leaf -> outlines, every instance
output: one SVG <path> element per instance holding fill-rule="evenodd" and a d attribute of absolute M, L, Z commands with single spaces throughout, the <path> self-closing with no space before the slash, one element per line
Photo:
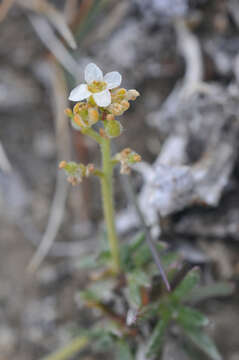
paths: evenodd
<path fill-rule="evenodd" d="M 78 292 L 79 295 L 82 300 L 87 301 L 99 302 L 112 300 L 113 296 L 113 289 L 115 285 L 114 280 L 109 278 L 110 279 L 106 279 L 92 283 L 86 290 Z"/>
<path fill-rule="evenodd" d="M 150 285 L 150 280 L 147 275 L 143 271 L 139 270 L 135 270 L 135 271 L 130 273 L 127 278 L 128 282 L 129 291 L 128 296 L 129 294 L 129 301 L 133 307 L 134 306 L 140 307 L 141 305 L 141 287 Z"/>
<path fill-rule="evenodd" d="M 143 243 L 142 246 L 139 247 L 135 253 L 133 257 L 133 261 L 135 265 L 135 266 L 140 268 L 152 261 L 152 255 L 148 245 L 145 243 Z M 165 244 L 161 242 L 158 242 L 155 244 L 158 251 L 160 252 L 163 250 L 165 250 Z M 163 263 L 163 259 L 162 257 L 162 261 Z"/>
<path fill-rule="evenodd" d="M 132 270 L 133 264 L 132 258 L 134 253 L 142 244 L 145 239 L 145 235 L 144 233 L 140 233 L 130 242 L 122 245 L 120 250 L 121 262 L 122 266 L 125 270 L 126 272 Z"/>
<path fill-rule="evenodd" d="M 210 337 L 201 329 L 197 328 L 192 329 L 191 327 L 183 327 L 185 333 L 188 338 L 192 341 L 194 345 L 204 352 L 206 354 L 213 360 L 222 360 L 222 358 L 217 349 L 214 343 Z"/>
<path fill-rule="evenodd" d="M 201 301 L 212 297 L 222 297 L 231 295 L 234 291 L 235 289 L 235 285 L 231 283 L 227 282 L 217 282 L 209 285 L 201 286 L 198 287 L 192 290 L 184 299 L 185 300 L 197 301 Z"/>
<path fill-rule="evenodd" d="M 172 295 L 173 298 L 177 300 L 180 300 L 186 297 L 198 283 L 200 279 L 199 268 L 195 267 L 186 274 L 186 275 L 179 285 L 177 286 Z"/>
<path fill-rule="evenodd" d="M 102 327 L 94 327 L 90 332 L 91 341 L 92 347 L 95 351 L 104 352 L 104 353 L 109 350 L 111 350 L 114 344 L 114 336 L 112 332 L 106 328 L 106 329 Z"/>
<path fill-rule="evenodd" d="M 168 312 L 166 313 L 164 313 L 162 317 L 157 324 L 150 339 L 148 347 L 147 356 L 149 357 L 153 355 L 157 354 L 162 350 L 162 346 L 165 333 L 166 330 L 168 326 L 170 318 L 170 313 Z"/>
<path fill-rule="evenodd" d="M 134 360 L 134 358 L 129 346 L 125 341 L 122 340 L 118 342 L 117 345 L 116 359 L 119 360 Z"/>
<path fill-rule="evenodd" d="M 194 328 L 196 327 L 200 327 L 208 325 L 209 321 L 207 317 L 206 317 L 198 311 L 189 307 L 183 306 L 179 306 L 178 308 L 178 312 L 177 321 L 184 327 L 190 328 L 190 327 Z"/>

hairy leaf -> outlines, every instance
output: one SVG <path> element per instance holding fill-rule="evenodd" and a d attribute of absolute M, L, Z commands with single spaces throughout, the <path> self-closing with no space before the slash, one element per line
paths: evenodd
<path fill-rule="evenodd" d="M 192 327 L 192 328 L 205 326 L 208 325 L 209 321 L 205 316 L 198 311 L 189 307 L 183 306 L 179 306 L 178 308 L 178 312 L 177 321 L 183 326 L 188 328 Z"/>
<path fill-rule="evenodd" d="M 174 299 L 180 300 L 186 297 L 192 290 L 197 284 L 199 282 L 200 276 L 199 272 L 199 268 L 192 268 L 194 269 L 190 270 L 178 286 L 177 286 L 172 295 Z"/>
<path fill-rule="evenodd" d="M 158 354 L 162 349 L 163 340 L 165 332 L 168 326 L 170 318 L 170 314 L 169 312 L 165 312 L 162 317 L 157 324 L 154 330 L 149 342 L 147 356 L 151 357 L 150 356 Z"/>
<path fill-rule="evenodd" d="M 222 360 L 222 358 L 217 349 L 214 343 L 210 337 L 201 329 L 199 328 L 194 328 L 193 330 L 190 326 L 189 328 L 184 326 L 183 328 L 186 335 L 194 344 L 196 346 L 206 354 L 213 360 Z"/>

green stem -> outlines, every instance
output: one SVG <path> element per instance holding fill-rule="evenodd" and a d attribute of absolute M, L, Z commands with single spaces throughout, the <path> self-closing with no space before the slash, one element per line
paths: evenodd
<path fill-rule="evenodd" d="M 107 229 L 107 233 L 110 247 L 113 261 L 113 270 L 115 274 L 119 273 L 120 267 L 120 263 L 119 244 L 116 232 L 115 221 L 115 215 L 113 199 L 113 168 L 111 160 L 111 156 L 110 139 L 102 138 L 101 148 L 102 154 L 102 170 L 105 176 L 101 177 L 101 182 L 103 205 L 104 215 Z"/>
<path fill-rule="evenodd" d="M 86 129 L 82 129 L 81 132 L 86 135 L 87 135 L 96 141 L 97 143 L 102 144 L 102 142 L 103 138 L 94 130 L 91 128 L 84 128 Z"/>

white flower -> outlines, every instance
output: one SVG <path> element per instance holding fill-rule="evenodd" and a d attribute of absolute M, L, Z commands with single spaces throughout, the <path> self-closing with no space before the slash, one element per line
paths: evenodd
<path fill-rule="evenodd" d="M 122 78 L 119 72 L 114 71 L 107 73 L 104 77 L 102 72 L 98 66 L 93 63 L 91 63 L 86 66 L 85 71 L 85 78 L 86 84 L 79 85 L 70 92 L 69 100 L 74 101 L 80 101 L 88 98 L 91 96 L 93 96 L 95 102 L 98 106 L 102 107 L 106 107 L 110 105 L 111 101 L 111 94 L 109 90 L 118 87 L 121 83 Z"/>

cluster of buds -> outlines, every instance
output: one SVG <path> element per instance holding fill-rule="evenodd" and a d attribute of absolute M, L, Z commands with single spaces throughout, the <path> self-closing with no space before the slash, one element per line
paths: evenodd
<path fill-rule="evenodd" d="M 120 162 L 121 166 L 120 174 L 129 174 L 131 170 L 130 165 L 141 161 L 141 156 L 129 148 L 125 148 L 125 149 L 120 152 L 121 153 L 116 154 L 115 159 L 116 161 Z"/>
<path fill-rule="evenodd" d="M 82 181 L 83 177 L 88 177 L 92 174 L 93 174 L 95 169 L 93 164 L 89 164 L 86 166 L 82 164 L 78 164 L 74 162 L 71 162 L 61 161 L 59 165 L 59 168 L 64 170 L 67 176 L 67 181 L 71 183 L 73 186 L 77 185 Z"/>
<path fill-rule="evenodd" d="M 107 111 L 114 115 L 115 116 L 120 116 L 126 111 L 129 109 L 130 105 L 129 101 L 131 100 L 135 100 L 139 96 L 139 92 L 136 90 L 127 90 L 123 88 L 119 88 L 119 89 L 112 90 L 111 95 L 111 104 L 107 107 Z"/>
<path fill-rule="evenodd" d="M 89 128 L 93 125 L 98 122 L 99 118 L 99 113 L 97 107 L 96 107 L 89 102 L 88 103 L 82 102 L 78 102 L 74 107 L 72 113 L 72 110 L 68 108 L 65 112 L 67 116 L 71 119 L 71 123 L 73 127 L 77 130 L 81 130 L 85 128 Z"/>

